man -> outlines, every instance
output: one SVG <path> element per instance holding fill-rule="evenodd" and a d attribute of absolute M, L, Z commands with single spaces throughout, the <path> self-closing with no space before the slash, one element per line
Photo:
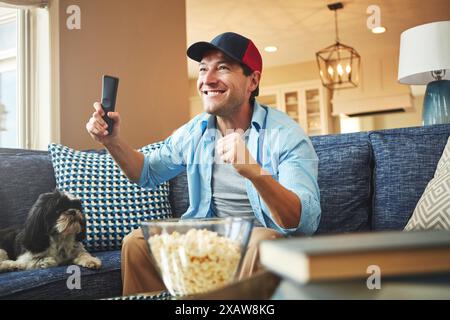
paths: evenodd
<path fill-rule="evenodd" d="M 227 32 L 216 37 L 210 42 L 198 42 L 188 48 L 187 55 L 192 59 L 199 62 L 198 90 L 203 102 L 205 113 L 200 114 L 177 130 L 166 140 L 161 148 L 146 156 L 131 147 L 120 138 L 120 115 L 116 112 L 107 113 L 115 122 L 112 135 L 107 136 L 107 125 L 102 119 L 103 112 L 99 103 L 94 104 L 95 111 L 86 126 L 92 138 L 103 144 L 130 180 L 144 187 L 153 187 L 176 176 L 185 170 L 188 174 L 190 207 L 182 218 L 196 218 L 232 216 L 254 216 L 257 222 L 252 234 L 244 261 L 241 277 L 246 277 L 258 269 L 258 243 L 265 239 L 271 239 L 290 234 L 311 234 L 317 229 L 320 217 L 319 189 L 317 183 L 318 159 L 309 139 L 300 127 L 284 113 L 259 105 L 256 101 L 262 69 L 262 57 L 252 41 L 235 33 Z M 139 229 L 124 238 L 122 250 L 123 295 L 159 290 L 165 288 L 151 263 L 147 246 Z"/>

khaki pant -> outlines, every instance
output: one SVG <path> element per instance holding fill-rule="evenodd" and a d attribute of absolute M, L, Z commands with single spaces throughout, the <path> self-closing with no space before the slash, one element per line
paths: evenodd
<path fill-rule="evenodd" d="M 158 273 L 150 259 L 149 250 L 142 233 L 141 229 L 137 229 L 130 233 L 123 239 L 123 243 L 121 255 L 121 265 L 123 288 L 123 295 L 130 295 L 140 293 L 151 292 L 165 290 L 165 287 Z M 262 268 L 259 262 L 259 254 L 258 245 L 263 240 L 275 239 L 283 236 L 281 234 L 271 229 L 265 228 L 255 227 L 252 232 L 244 259 L 242 268 L 238 279 L 246 278 Z"/>

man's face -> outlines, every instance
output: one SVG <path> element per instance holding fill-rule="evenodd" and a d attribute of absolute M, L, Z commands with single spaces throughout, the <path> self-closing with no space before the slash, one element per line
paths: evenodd
<path fill-rule="evenodd" d="M 244 104 L 248 102 L 251 92 L 256 89 L 259 79 L 255 82 L 254 76 L 245 76 L 242 68 L 240 64 L 228 58 L 220 51 L 214 50 L 206 53 L 199 64 L 199 75 L 197 83 L 197 87 L 203 102 L 204 110 L 208 113 L 223 117 L 231 116 Z"/>

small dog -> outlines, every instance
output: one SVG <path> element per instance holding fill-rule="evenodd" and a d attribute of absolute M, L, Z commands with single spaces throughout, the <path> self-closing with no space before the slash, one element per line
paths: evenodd
<path fill-rule="evenodd" d="M 8 228 L 0 231 L 0 272 L 53 267 L 72 263 L 95 270 L 101 267 L 101 260 L 90 255 L 85 249 L 81 242 L 84 236 L 84 222 L 82 211 L 81 201 L 68 194 L 55 189 L 53 192 L 41 194 L 31 209 L 23 228 Z"/>

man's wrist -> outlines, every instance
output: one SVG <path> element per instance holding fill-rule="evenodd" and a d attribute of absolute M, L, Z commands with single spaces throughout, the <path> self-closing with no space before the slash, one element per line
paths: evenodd
<path fill-rule="evenodd" d="M 246 164 L 248 165 L 243 165 L 238 168 L 237 170 L 239 174 L 253 182 L 253 180 L 254 180 L 263 175 L 265 171 L 263 170 L 259 164 Z"/>
<path fill-rule="evenodd" d="M 110 149 L 116 148 L 121 145 L 120 140 L 117 136 L 117 138 L 112 138 L 107 140 L 109 141 L 103 143 L 104 147 L 109 150 Z"/>

